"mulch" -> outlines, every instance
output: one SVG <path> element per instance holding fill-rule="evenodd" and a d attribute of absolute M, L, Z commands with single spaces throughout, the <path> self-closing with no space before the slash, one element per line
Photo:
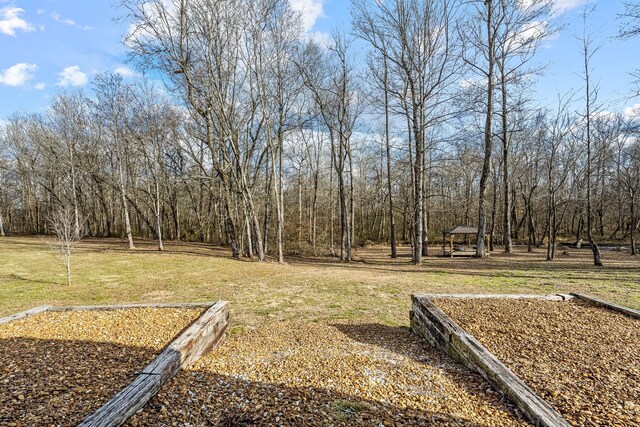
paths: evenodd
<path fill-rule="evenodd" d="M 431 348 L 407 328 L 365 323 L 341 323 L 337 324 L 285 321 L 268 323 L 230 335 L 221 347 L 192 365 L 168 382 L 144 410 L 127 421 L 129 426 L 169 426 L 173 425 L 210 426 L 404 426 L 430 425 L 453 426 L 521 426 L 529 424 L 478 375 L 451 361 L 443 354 Z"/>
<path fill-rule="evenodd" d="M 122 388 L 130 383 L 139 371 L 148 363 L 185 328 L 202 314 L 202 309 L 138 308 L 108 311 L 48 312 L 0 326 L 0 426 L 67 426 L 76 425 L 106 402 Z"/>
<path fill-rule="evenodd" d="M 550 403 L 574 426 L 640 426 L 640 321 L 616 312 L 579 301 L 559 302 L 519 300 L 482 299 L 478 300 L 437 300 L 436 304 L 482 343 L 508 367 L 542 397 Z"/>

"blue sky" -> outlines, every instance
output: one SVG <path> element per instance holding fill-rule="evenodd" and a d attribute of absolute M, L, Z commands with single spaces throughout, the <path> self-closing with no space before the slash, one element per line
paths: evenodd
<path fill-rule="evenodd" d="M 39 112 L 46 106 L 51 96 L 59 90 L 86 87 L 97 72 L 112 71 L 130 75 L 132 71 L 126 64 L 126 50 L 121 41 L 128 24 L 113 21 L 123 12 L 113 7 L 111 0 L 0 0 L 0 120 L 8 118 L 13 112 Z M 599 99 L 607 110 L 622 111 L 631 107 L 640 101 L 627 98 L 632 86 L 629 74 L 634 68 L 640 68 L 640 38 L 626 41 L 615 39 L 620 23 L 615 17 L 623 10 L 622 0 L 558 0 L 565 11 L 565 29 L 553 40 L 540 50 L 537 61 L 548 65 L 545 75 L 539 78 L 536 89 L 538 101 L 542 104 L 554 105 L 556 93 L 580 88 L 582 83 L 576 74 L 581 70 L 578 35 L 582 32 L 581 13 L 585 3 L 596 4 L 596 11 L 591 17 L 590 29 L 601 47 L 593 59 L 593 79 L 600 84 Z M 336 27 L 349 28 L 349 2 L 340 0 L 289 0 L 294 7 L 304 13 L 305 30 L 313 37 L 322 37 Z"/>

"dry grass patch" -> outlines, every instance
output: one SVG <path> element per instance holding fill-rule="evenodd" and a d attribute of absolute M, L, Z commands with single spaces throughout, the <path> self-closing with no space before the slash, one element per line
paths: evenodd
<path fill-rule="evenodd" d="M 345 264 L 333 258 L 289 258 L 285 265 L 231 259 L 226 249 L 195 243 L 167 242 L 165 252 L 157 252 L 152 241 L 136 241 L 137 249 L 129 252 L 123 239 L 91 239 L 81 242 L 74 258 L 75 283 L 70 287 L 64 285 L 64 271 L 38 238 L 10 237 L 0 239 L 0 316 L 45 303 L 59 305 L 230 300 L 234 324 L 256 324 L 266 319 L 304 319 L 313 321 L 361 319 L 396 325 L 407 325 L 411 293 L 547 293 L 575 291 L 595 296 L 640 309 L 640 259 L 620 252 L 604 252 L 605 268 L 593 268 L 588 249 L 573 251 L 553 262 L 545 261 L 543 249 L 528 254 L 525 248 L 517 248 L 516 253 L 509 256 L 494 254 L 488 259 L 428 257 L 423 266 L 411 266 L 408 247 L 400 248 L 401 257 L 395 260 L 389 259 L 387 247 L 370 247 L 355 251 L 356 262 Z"/>

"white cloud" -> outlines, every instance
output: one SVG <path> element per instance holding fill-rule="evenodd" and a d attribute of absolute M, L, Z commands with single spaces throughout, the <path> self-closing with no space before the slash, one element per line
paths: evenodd
<path fill-rule="evenodd" d="M 68 18 L 64 18 L 57 12 L 53 12 L 52 14 L 51 12 L 51 17 L 57 22 L 66 25 L 74 27 L 85 31 L 93 30 L 93 27 L 86 25 L 81 25 L 72 19 Z"/>
<path fill-rule="evenodd" d="M 537 41 L 542 39 L 548 35 L 548 21 L 532 21 L 527 23 L 526 23 L 518 29 L 510 34 L 507 47 L 510 52 L 524 52 L 530 49 Z"/>
<path fill-rule="evenodd" d="M 320 46 L 325 47 L 330 46 L 333 42 L 331 35 L 329 33 L 318 31 L 311 32 L 305 33 L 304 38 L 308 40 L 312 40 L 319 44 Z"/>
<path fill-rule="evenodd" d="M 88 82 L 88 77 L 86 73 L 80 71 L 80 67 L 76 65 L 76 66 L 65 67 L 59 75 L 60 79 L 57 84 L 59 86 L 85 86 Z"/>
<path fill-rule="evenodd" d="M 62 18 L 60 14 L 58 12 L 54 12 L 50 15 L 54 20 L 54 21 L 67 25 L 71 26 L 75 26 L 77 25 L 75 21 L 71 19 L 67 18 Z"/>
<path fill-rule="evenodd" d="M 43 90 L 46 86 L 46 84 L 41 82 L 42 83 L 38 83 L 34 85 L 34 88 L 37 90 Z"/>
<path fill-rule="evenodd" d="M 553 8 L 559 11 L 564 11 L 576 8 L 581 6 L 589 2 L 591 0 L 556 0 Z"/>
<path fill-rule="evenodd" d="M 0 32 L 10 36 L 16 36 L 16 30 L 21 30 L 27 32 L 34 31 L 34 27 L 17 15 L 24 13 L 23 9 L 15 7 L 5 7 L 0 10 Z"/>
<path fill-rule="evenodd" d="M 309 32 L 315 24 L 316 20 L 321 17 L 324 17 L 324 0 L 289 0 L 292 9 L 301 14 L 303 28 L 305 32 Z"/>
<path fill-rule="evenodd" d="M 601 110 L 603 111 L 597 111 L 592 114 L 592 117 L 596 119 L 599 118 L 605 119 L 607 120 L 611 120 L 615 119 L 616 115 L 616 113 L 611 111 L 605 110 Z"/>
<path fill-rule="evenodd" d="M 129 78 L 137 77 L 138 73 L 130 68 L 126 66 L 120 66 L 114 70 L 114 72 L 121 75 L 122 77 Z"/>
<path fill-rule="evenodd" d="M 10 86 L 22 86 L 29 80 L 33 77 L 33 74 L 37 68 L 37 64 L 20 63 L 12 66 L 3 71 L 0 75 L 0 83 Z"/>
<path fill-rule="evenodd" d="M 637 103 L 633 105 L 625 108 L 624 107 L 623 113 L 625 117 L 631 119 L 640 117 L 640 103 Z"/>
<path fill-rule="evenodd" d="M 487 85 L 488 79 L 484 78 L 475 79 L 467 78 L 458 82 L 458 86 L 463 90 L 482 89 L 486 89 Z"/>

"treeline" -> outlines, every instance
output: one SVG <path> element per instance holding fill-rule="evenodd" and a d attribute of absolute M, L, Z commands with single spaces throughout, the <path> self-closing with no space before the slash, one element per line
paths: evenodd
<path fill-rule="evenodd" d="M 335 255 L 350 261 L 353 248 L 368 242 L 391 242 L 393 257 L 398 244 L 411 244 L 415 264 L 428 254 L 428 243 L 440 239 L 444 229 L 463 224 L 480 225 L 476 240 L 480 255 L 484 254 L 484 234 L 507 252 L 515 242 L 547 246 L 547 257 L 553 260 L 558 239 L 575 242 L 586 238 L 599 258 L 596 241 L 629 241 L 635 254 L 634 232 L 638 229 L 637 201 L 640 188 L 640 141 L 636 139 L 637 123 L 630 117 L 601 111 L 590 75 L 591 41 L 583 38 L 585 64 L 581 92 L 559 96 L 556 105 L 543 109 L 532 102 L 533 57 L 541 42 L 554 32 L 552 3 L 511 0 L 473 2 L 406 0 L 388 2 L 352 1 L 354 36 L 337 31 L 325 42 L 310 41 L 287 0 L 202 0 L 153 2 L 126 0 L 121 5 L 132 27 L 125 41 L 140 69 L 162 77 L 166 86 L 159 87 L 143 77 L 133 80 L 109 73 L 96 75 L 88 92 L 60 92 L 42 114 L 15 114 L 0 132 L 0 232 L 43 234 L 50 232 L 50 217 L 60 205 L 72 210 L 75 231 L 93 236 L 126 236 L 133 249 L 135 236 L 156 238 L 160 250 L 164 239 L 208 242 L 229 246 L 233 255 L 284 260 L 285 254 Z"/>

